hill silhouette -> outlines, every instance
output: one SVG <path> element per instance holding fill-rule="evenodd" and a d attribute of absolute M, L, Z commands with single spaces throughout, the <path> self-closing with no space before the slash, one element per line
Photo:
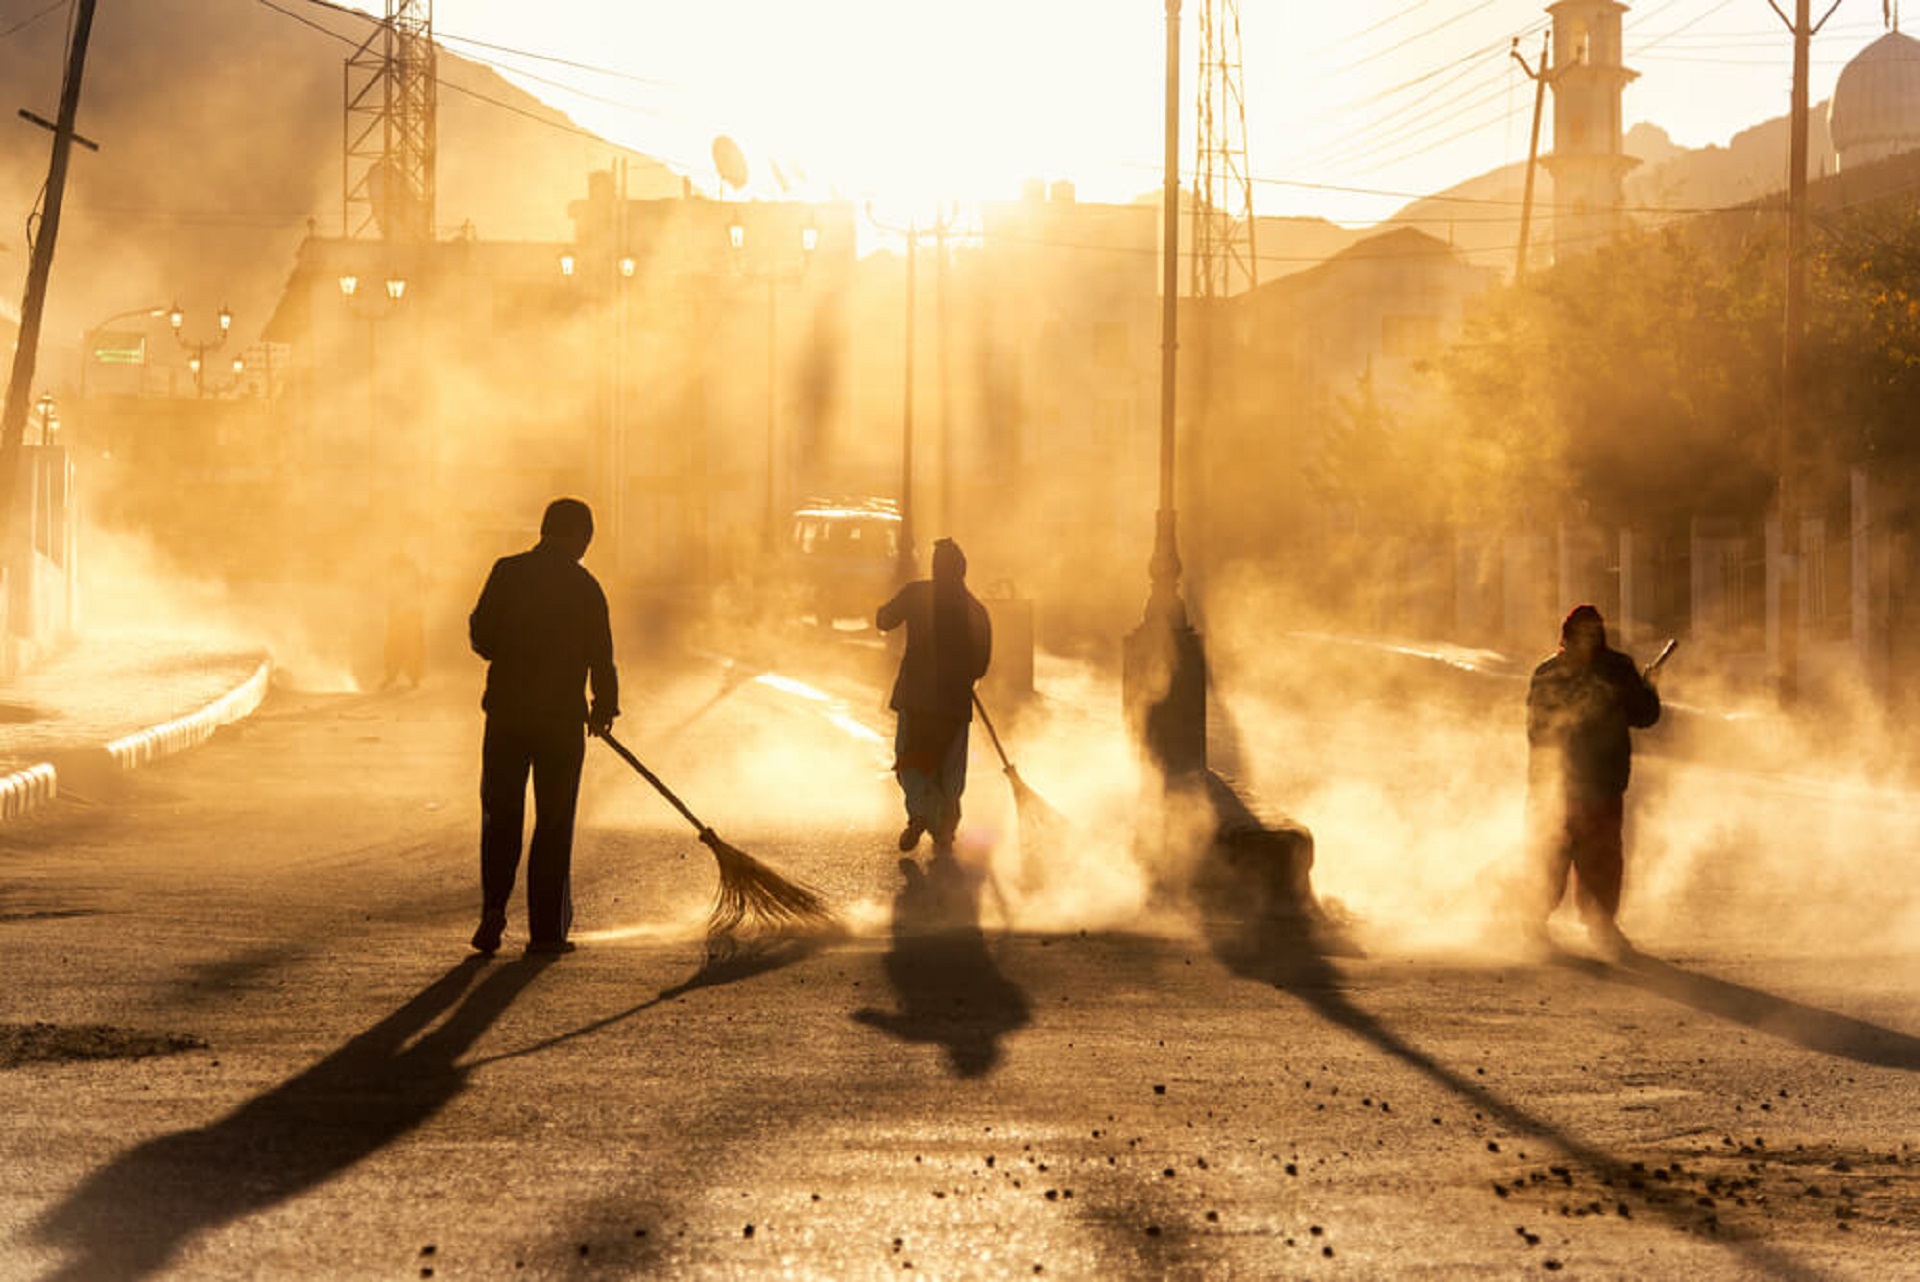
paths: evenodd
<path fill-rule="evenodd" d="M 1623 148 L 1642 163 L 1627 175 L 1625 201 L 1635 221 L 1648 225 L 1702 211 L 1739 205 L 1786 189 L 1789 119 L 1780 116 L 1738 133 L 1726 145 L 1692 149 L 1679 146 L 1657 125 L 1638 123 L 1625 134 Z M 1526 166 L 1523 162 L 1500 167 L 1408 204 L 1373 230 L 1412 226 L 1451 243 L 1469 262 L 1510 272 L 1515 264 Z M 1543 164 L 1536 175 L 1530 259 L 1536 266 L 1546 263 L 1552 239 L 1553 180 Z M 1810 170 L 1815 177 L 1834 171 L 1834 152 L 1827 129 L 1827 110 L 1824 101 L 1812 109 L 1809 133 Z"/>
<path fill-rule="evenodd" d="M 235 312 L 234 350 L 254 340 L 279 294 L 299 242 L 310 230 L 337 236 L 341 228 L 343 62 L 376 24 L 371 19 L 292 2 L 276 7 L 250 0 L 142 0 L 137 4 L 102 4 L 94 21 L 77 127 L 102 149 L 75 152 L 47 304 L 37 382 L 50 387 L 76 379 L 83 331 L 114 313 L 177 300 L 189 312 L 188 335 L 205 337 L 222 303 Z M 586 174 L 624 153 L 631 158 L 630 189 L 636 196 L 677 194 L 682 180 L 664 167 L 599 139 L 485 66 L 439 50 L 437 226 L 444 237 L 469 224 L 477 235 L 500 239 L 569 239 L 566 204 L 585 194 Z M 0 317 L 16 315 L 28 257 L 24 225 L 45 177 L 49 140 L 46 131 L 15 120 L 0 145 L 0 299 Z M 66 45 L 65 11 L 57 11 L 0 41 L 0 78 L 12 88 L 13 103 L 51 118 L 57 109 Z"/>

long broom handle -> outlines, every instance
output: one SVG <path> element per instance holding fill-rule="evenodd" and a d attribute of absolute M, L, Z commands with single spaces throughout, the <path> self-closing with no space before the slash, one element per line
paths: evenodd
<path fill-rule="evenodd" d="M 972 694 L 973 702 L 981 717 L 996 751 L 1003 763 L 1003 768 L 1009 770 L 1013 768 L 989 717 L 986 709 L 975 690 Z"/>
<path fill-rule="evenodd" d="M 1677 647 L 1677 637 L 1668 639 L 1665 645 L 1656 658 L 1649 663 L 1643 671 L 1642 680 L 1650 681 L 1657 674 L 1674 652 Z"/>
<path fill-rule="evenodd" d="M 598 736 L 636 771 L 643 777 L 693 825 L 703 837 L 711 831 L 673 792 L 667 785 L 609 732 Z"/>

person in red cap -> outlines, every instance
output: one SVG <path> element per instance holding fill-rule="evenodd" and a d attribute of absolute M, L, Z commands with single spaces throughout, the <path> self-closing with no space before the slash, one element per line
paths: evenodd
<path fill-rule="evenodd" d="M 1658 693 L 1630 656 L 1607 645 L 1604 619 L 1596 607 L 1584 603 L 1571 610 L 1562 624 L 1560 648 L 1533 671 L 1527 698 L 1529 754 L 1528 821 L 1542 884 L 1531 931 L 1544 941 L 1547 920 L 1565 895 L 1569 870 L 1576 872 L 1575 904 L 1598 950 L 1614 961 L 1633 952 L 1616 921 L 1621 899 L 1624 861 L 1622 824 L 1631 763 L 1631 729 L 1654 726 L 1662 713 Z"/>

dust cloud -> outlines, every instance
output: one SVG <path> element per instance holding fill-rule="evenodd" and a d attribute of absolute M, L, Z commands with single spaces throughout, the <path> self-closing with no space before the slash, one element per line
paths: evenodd
<path fill-rule="evenodd" d="M 593 504 L 599 531 L 587 560 L 614 602 L 624 677 L 654 713 L 630 734 L 704 818 L 732 837 L 803 831 L 835 867 L 880 858 L 896 825 L 884 644 L 802 619 L 810 570 L 790 539 L 791 512 L 812 497 L 910 507 L 919 549 L 948 534 L 967 548 L 977 594 L 1032 607 L 1040 697 L 993 710 L 1020 777 L 1062 822 L 1038 832 L 976 723 L 964 845 L 992 911 L 1025 930 L 1163 928 L 1202 838 L 1191 815 L 1147 809 L 1119 706 L 1119 650 L 1147 595 L 1159 476 L 1157 209 L 1079 202 L 1065 182 L 985 205 L 956 234 L 875 252 L 854 202 L 722 201 L 648 163 L 617 181 L 606 152 L 557 118 L 444 98 L 440 222 L 426 242 L 334 236 L 342 33 L 365 34 L 351 14 L 306 29 L 255 5 L 216 18 L 169 0 L 102 22 L 86 125 L 112 147 L 78 162 L 43 370 L 85 370 L 62 388 L 84 500 L 80 609 L 89 626 L 170 629 L 196 646 L 269 646 L 285 679 L 314 692 L 373 689 L 397 552 L 414 564 L 433 671 L 475 673 L 463 622 L 492 559 L 529 546 L 544 502 L 573 493 Z M 1638 738 L 1624 926 L 1655 944 L 1719 931 L 1810 947 L 1888 947 L 1920 926 L 1911 862 L 1916 754 L 1900 708 L 1844 661 L 1842 585 L 1820 590 L 1819 702 L 1783 719 L 1765 693 L 1762 546 L 1777 385 L 1772 298 L 1737 288 L 1777 276 L 1765 242 L 1705 265 L 1711 246 L 1668 235 L 1557 266 L 1537 288 L 1506 287 L 1434 238 L 1401 227 L 1361 252 L 1290 266 L 1225 305 L 1183 298 L 1178 507 L 1189 591 L 1210 652 L 1218 765 L 1261 804 L 1313 831 L 1316 893 L 1352 914 L 1378 949 L 1502 948 L 1525 880 L 1524 682 L 1567 605 L 1591 598 L 1616 620 L 1629 570 L 1653 585 L 1628 646 L 1642 662 L 1669 629 L 1682 635 L 1662 726 Z M 228 356 L 248 353 L 247 383 L 194 388 L 180 340 L 142 311 L 178 298 L 195 338 L 222 302 L 239 317 Z M 581 820 L 620 829 L 680 822 L 644 785 L 600 757 Z M 107 323 L 144 330 L 152 362 L 132 375 L 78 364 L 84 332 Z M 795 681 L 751 729 L 716 745 L 705 723 L 768 677 Z M 0 66 L 45 80 L 57 64 L 57 23 L 0 50 Z M 1808 507 L 1830 532 L 1846 528 L 1836 453 Z M 0 166 L 0 192 L 31 208 L 40 165 Z M 199 76 L 185 55 L 198 45 L 232 77 Z M 656 676 L 648 657 L 666 651 L 696 662 Z M 861 585 L 877 605 L 898 566 Z M 274 139 L 235 124 L 275 119 Z"/>
<path fill-rule="evenodd" d="M 227 654 L 266 651 L 273 657 L 276 683 L 319 694 L 352 692 L 363 689 L 348 642 L 338 634 L 328 635 L 312 625 L 313 611 L 303 606 L 293 589 L 238 586 L 174 563 L 141 534 L 95 526 L 87 529 L 80 540 L 75 608 L 80 632 L 90 642 L 111 646 L 115 633 L 138 634 L 145 642 L 171 644 L 184 655 Z"/>

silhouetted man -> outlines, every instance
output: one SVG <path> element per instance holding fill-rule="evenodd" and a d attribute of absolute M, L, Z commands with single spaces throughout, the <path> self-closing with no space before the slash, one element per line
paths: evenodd
<path fill-rule="evenodd" d="M 1564 896 L 1570 867 L 1576 872 L 1575 903 L 1597 948 L 1613 960 L 1632 952 L 1616 921 L 1621 899 L 1624 862 L 1622 824 L 1631 763 L 1630 729 L 1653 726 L 1662 712 L 1658 694 L 1629 656 L 1608 646 L 1603 617 L 1593 605 L 1576 606 L 1562 623 L 1560 650 L 1536 667 L 1527 696 L 1529 746 L 1529 825 L 1543 887 L 1531 930 L 1544 940 L 1545 923 Z"/>
<path fill-rule="evenodd" d="M 951 848 L 959 824 L 966 771 L 974 683 L 987 672 L 991 655 L 991 625 L 986 609 L 965 587 L 966 560 L 957 543 L 941 538 L 933 546 L 932 579 L 911 581 L 877 611 L 875 624 L 882 633 L 906 624 L 906 645 L 889 704 L 897 713 L 895 773 L 903 793 L 908 821 L 897 843 L 903 852 L 914 849 L 922 835 L 930 832 L 937 848 Z"/>
<path fill-rule="evenodd" d="M 471 647 L 489 663 L 483 706 L 486 712 L 481 785 L 482 817 L 481 853 L 482 915 L 471 946 L 489 955 L 499 949 L 521 851 L 528 775 L 533 783 L 536 822 L 527 850 L 528 952 L 569 952 L 571 843 L 585 743 L 583 732 L 605 734 L 619 712 L 607 600 L 595 578 L 579 563 L 593 538 L 591 510 L 582 501 L 561 497 L 547 507 L 536 547 L 496 561 L 470 619 Z"/>

